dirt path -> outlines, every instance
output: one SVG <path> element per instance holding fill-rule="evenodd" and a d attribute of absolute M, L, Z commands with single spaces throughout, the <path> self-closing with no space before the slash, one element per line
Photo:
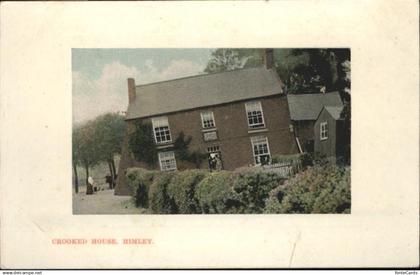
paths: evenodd
<path fill-rule="evenodd" d="M 130 196 L 114 196 L 114 190 L 105 190 L 99 191 L 91 195 L 86 195 L 84 187 L 80 191 L 78 194 L 73 193 L 73 214 L 140 214 L 144 213 L 144 209 L 136 208 Z"/>

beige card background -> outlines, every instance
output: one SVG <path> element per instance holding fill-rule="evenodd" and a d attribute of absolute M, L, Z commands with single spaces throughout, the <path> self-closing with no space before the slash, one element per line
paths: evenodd
<path fill-rule="evenodd" d="M 419 53 L 418 1 L 343 1 L 170 2 L 82 3 L 1 3 L 1 133 L 1 266 L 8 268 L 76 268 L 221 267 L 411 267 L 419 264 Z M 352 215 L 150 215 L 114 216 L 72 215 L 71 184 L 71 48 L 203 47 L 350 47 L 352 58 Z M 130 238 L 153 238 L 153 244 L 148 246 L 58 246 L 51 243 L 52 238 Z"/>

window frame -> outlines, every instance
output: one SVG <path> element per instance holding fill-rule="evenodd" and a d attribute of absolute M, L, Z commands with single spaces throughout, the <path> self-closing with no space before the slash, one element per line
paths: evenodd
<path fill-rule="evenodd" d="M 328 122 L 321 122 L 320 125 L 320 139 L 321 141 L 326 140 L 327 140 L 329 136 L 328 137 L 329 131 L 328 126 Z"/>
<path fill-rule="evenodd" d="M 151 119 L 152 121 L 153 133 L 156 145 L 157 144 L 166 144 L 172 142 L 172 137 L 170 129 L 168 117 L 164 116 L 160 116 L 162 117 L 155 117 Z M 164 141 L 159 141 L 157 140 L 156 129 L 154 128 L 158 128 L 160 127 L 168 127 L 169 137 L 169 139 Z M 166 124 L 167 125 L 163 126 L 160 125 L 162 120 L 166 120 Z M 166 138 L 166 133 L 165 135 L 165 140 Z"/>
<path fill-rule="evenodd" d="M 248 101 L 250 102 L 246 102 L 245 105 L 246 116 L 248 128 L 253 129 L 264 128 L 266 127 L 263 110 L 262 106 L 261 101 Z M 249 112 L 252 112 L 251 104 L 254 104 L 258 106 L 259 110 L 257 110 L 261 112 L 261 117 L 262 123 L 260 124 L 250 124 L 249 121 L 250 119 L 248 115 Z"/>
<path fill-rule="evenodd" d="M 254 136 L 250 138 L 251 140 L 251 145 L 253 156 L 254 161 L 254 165 L 261 165 L 261 161 L 257 162 L 257 156 L 262 156 L 260 155 L 256 155 L 254 146 L 260 143 L 264 143 L 265 142 L 267 146 L 267 153 L 261 155 L 268 155 L 269 157 L 269 162 L 271 162 L 271 154 L 269 144 L 268 137 L 264 136 Z M 265 139 L 264 140 L 264 141 L 261 140 Z"/>
<path fill-rule="evenodd" d="M 213 111 L 204 111 L 200 113 L 202 125 L 203 130 L 204 129 L 212 129 L 216 128 L 216 125 Z M 205 127 L 205 123 L 204 116 L 208 114 L 210 114 L 212 121 L 213 126 L 209 127 Z"/>
<path fill-rule="evenodd" d="M 164 151 L 162 152 L 158 152 L 158 156 L 160 169 L 162 171 L 176 171 L 177 169 L 177 164 L 176 160 L 175 153 L 174 151 Z M 162 161 L 168 161 L 166 160 L 172 161 L 172 157 L 173 159 L 174 166 L 173 170 L 171 167 L 170 169 L 166 168 L 164 170 L 163 164 L 162 166 Z M 171 154 L 172 156 L 173 157 L 163 156 L 165 154 Z"/>

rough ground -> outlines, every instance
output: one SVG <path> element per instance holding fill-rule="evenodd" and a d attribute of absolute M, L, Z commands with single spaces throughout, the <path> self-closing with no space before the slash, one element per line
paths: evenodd
<path fill-rule="evenodd" d="M 73 214 L 140 214 L 144 213 L 144 209 L 136 208 L 130 196 L 114 196 L 114 190 L 105 189 L 97 192 L 92 195 L 86 195 L 85 187 L 81 187 L 78 194 L 73 193 Z"/>

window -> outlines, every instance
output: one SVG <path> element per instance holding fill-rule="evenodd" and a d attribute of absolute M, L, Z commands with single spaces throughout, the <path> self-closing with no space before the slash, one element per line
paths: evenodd
<path fill-rule="evenodd" d="M 169 126 L 167 117 L 159 117 L 157 118 L 153 118 L 152 121 L 154 132 L 155 139 L 156 143 L 163 143 L 170 142 L 171 138 Z"/>
<path fill-rule="evenodd" d="M 207 148 L 207 152 L 210 153 L 215 153 L 220 151 L 219 146 L 217 145 L 213 146 L 211 146 Z"/>
<path fill-rule="evenodd" d="M 328 138 L 328 126 L 327 122 L 324 122 L 320 123 L 320 139 L 323 140 L 329 139 Z"/>
<path fill-rule="evenodd" d="M 268 140 L 266 137 L 261 136 L 257 136 L 255 137 L 251 137 L 251 141 L 252 145 L 255 164 L 263 164 L 261 165 L 268 164 L 270 161 L 270 153 L 269 149 Z"/>
<path fill-rule="evenodd" d="M 177 170 L 176 161 L 175 156 L 173 151 L 170 151 L 166 152 L 162 152 L 158 153 L 159 160 L 161 171 L 168 171 Z"/>
<path fill-rule="evenodd" d="M 262 109 L 261 104 L 261 102 L 250 102 L 245 104 L 246 111 L 248 120 L 248 125 L 251 129 L 252 128 L 264 127 L 264 121 Z"/>
<path fill-rule="evenodd" d="M 201 114 L 202 126 L 204 129 L 213 128 L 215 127 L 215 122 L 213 114 L 213 112 L 209 111 L 207 112 L 202 112 Z"/>

